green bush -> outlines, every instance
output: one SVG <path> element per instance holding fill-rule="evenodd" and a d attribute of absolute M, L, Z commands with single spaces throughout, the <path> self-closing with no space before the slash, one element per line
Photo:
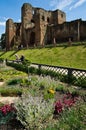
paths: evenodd
<path fill-rule="evenodd" d="M 55 95 L 51 93 L 47 92 L 44 92 L 44 99 L 47 100 L 48 100 L 53 98 L 53 100 Z"/>
<path fill-rule="evenodd" d="M 0 78 L 0 82 L 3 82 L 4 80 L 4 78 Z"/>
<path fill-rule="evenodd" d="M 6 88 L 2 87 L 1 89 L 0 87 L 0 92 L 1 96 L 21 96 L 23 91 L 21 88 L 7 88 L 9 87 Z"/>
<path fill-rule="evenodd" d="M 21 79 L 13 79 L 9 80 L 7 84 L 9 85 L 13 85 L 20 84 L 21 83 Z"/>
<path fill-rule="evenodd" d="M 0 58 L 0 63 L 1 63 L 5 60 L 3 58 Z"/>
<path fill-rule="evenodd" d="M 64 93 L 65 91 L 66 93 L 66 90 L 64 86 L 62 85 L 58 85 L 56 89 L 55 90 L 55 91 L 59 91 Z"/>
<path fill-rule="evenodd" d="M 28 66 L 27 66 L 23 64 L 16 63 L 10 62 L 12 63 L 9 62 L 5 63 L 9 66 L 13 67 L 17 70 L 22 71 L 28 73 Z"/>
<path fill-rule="evenodd" d="M 80 86 L 78 87 L 86 88 L 86 76 L 85 78 L 79 77 L 80 78 L 76 79 L 75 85 Z"/>
<path fill-rule="evenodd" d="M 26 59 L 21 63 L 26 66 L 30 66 L 31 62 L 28 60 Z"/>
<path fill-rule="evenodd" d="M 27 129 L 33 130 L 34 128 L 34 130 L 41 129 L 47 125 L 48 125 L 48 121 L 52 118 L 53 106 L 53 100 L 47 101 L 49 102 L 45 101 L 42 97 L 33 97 L 29 94 L 25 95 L 27 94 L 23 95 L 21 99 L 19 99 L 19 100 L 16 104 L 17 114 L 17 118 L 22 124 Z"/>
<path fill-rule="evenodd" d="M 53 124 L 52 124 L 45 129 L 46 130 L 63 130 L 61 129 L 68 130 L 85 130 L 86 128 L 86 122 L 85 124 L 86 120 L 86 106 L 85 102 L 80 102 L 74 107 L 73 107 L 69 110 L 64 111 L 59 117 L 59 119 L 57 119 L 57 123 L 53 126 Z"/>

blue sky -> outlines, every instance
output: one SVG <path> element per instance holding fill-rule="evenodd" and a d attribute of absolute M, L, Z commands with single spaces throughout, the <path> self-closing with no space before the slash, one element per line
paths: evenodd
<path fill-rule="evenodd" d="M 1 34 L 5 32 L 5 25 L 6 21 L 8 18 L 12 18 L 14 21 L 15 22 L 20 22 L 21 20 L 21 8 L 24 2 L 25 3 L 29 3 L 33 5 L 31 6 L 43 8 L 47 10 L 54 10 L 59 9 L 65 12 L 66 14 L 66 21 L 70 21 L 81 18 L 81 19 L 86 21 L 86 0 L 0 0 L 0 37 L 1 35 Z"/>

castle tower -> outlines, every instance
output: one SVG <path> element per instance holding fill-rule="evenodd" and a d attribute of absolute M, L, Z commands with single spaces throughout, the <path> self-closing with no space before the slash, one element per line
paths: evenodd
<path fill-rule="evenodd" d="M 13 42 L 14 44 L 14 24 L 12 19 L 8 19 L 6 22 L 6 50 L 10 50 L 10 48 L 12 45 Z"/>
<path fill-rule="evenodd" d="M 36 45 L 41 45 L 42 46 L 47 43 L 47 28 L 48 26 L 51 22 L 51 12 L 49 12 L 41 8 L 35 8 L 34 15 L 35 20 L 34 18 L 35 23 L 35 27 L 36 37 L 35 43 L 36 41 Z"/>
<path fill-rule="evenodd" d="M 23 5 L 21 11 L 21 15 L 22 29 L 22 39 L 23 45 L 27 47 L 28 45 L 27 36 L 26 32 L 27 34 L 27 30 L 30 23 L 31 25 L 31 21 L 33 14 L 32 16 L 33 11 L 32 13 L 33 10 L 31 5 L 27 3 L 26 3 L 24 4 Z"/>
<path fill-rule="evenodd" d="M 57 25 L 58 24 L 64 24 L 62 23 L 66 22 L 66 14 L 60 10 L 56 10 L 52 12 L 52 20 L 53 24 Z"/>

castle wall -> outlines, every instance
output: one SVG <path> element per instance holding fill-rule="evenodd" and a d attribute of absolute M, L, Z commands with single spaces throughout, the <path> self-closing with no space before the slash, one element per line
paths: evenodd
<path fill-rule="evenodd" d="M 66 20 L 65 13 L 59 10 L 59 11 L 57 10 L 52 13 L 52 11 L 47 11 L 41 8 L 33 8 L 30 4 L 26 3 L 28 4 L 24 4 L 22 8 L 22 42 L 23 42 L 25 46 L 31 46 L 32 43 L 32 47 L 34 45 L 38 46 L 36 45 L 42 45 L 46 44 L 48 39 L 47 36 L 47 25 L 57 24 L 56 25 L 59 23 L 60 24 L 64 22 Z M 32 32 L 34 36 L 34 38 L 33 39 L 35 40 L 31 40 L 32 38 L 31 38 L 32 36 Z"/>
<path fill-rule="evenodd" d="M 26 3 L 24 4 L 23 5 L 21 10 L 21 14 L 22 28 L 22 42 L 24 46 L 28 47 L 27 37 L 27 33 L 26 35 L 27 32 L 27 28 L 28 29 L 31 23 L 32 15 L 33 17 L 32 13 L 33 9 L 32 11 L 32 6 L 30 4 Z"/>
<path fill-rule="evenodd" d="M 47 35 L 46 34 L 47 34 L 47 25 L 51 23 L 51 12 L 49 12 L 42 9 L 37 10 L 39 15 L 39 27 L 38 28 L 40 29 L 37 31 L 38 34 L 40 32 L 40 37 L 39 37 L 39 45 L 42 45 L 43 46 L 46 42 L 47 41 Z M 38 26 L 38 25 L 37 26 Z"/>
<path fill-rule="evenodd" d="M 66 22 L 66 14 L 63 12 L 59 10 L 54 10 L 56 11 L 52 11 L 52 22 L 54 25 L 61 24 L 65 22 Z"/>
<path fill-rule="evenodd" d="M 57 43 L 60 42 L 65 42 L 69 40 L 70 37 L 72 41 L 75 41 L 86 40 L 86 21 L 82 21 L 81 19 L 78 19 L 74 21 L 68 22 L 66 22 L 66 15 L 63 11 L 59 10 L 51 11 L 47 11 L 41 8 L 37 8 L 33 7 L 28 3 L 24 3 L 21 9 L 21 23 L 14 23 L 12 19 L 7 20 L 6 25 L 6 47 L 8 51 L 14 44 L 14 46 L 22 44 L 24 47 L 35 46 L 43 46 L 46 44 L 51 44 L 55 42 Z"/>
<path fill-rule="evenodd" d="M 13 42 L 14 42 L 14 24 L 12 19 L 8 19 L 6 23 L 6 49 L 9 50 L 10 50 L 11 47 Z"/>
<path fill-rule="evenodd" d="M 14 23 L 12 19 L 8 19 L 6 23 L 6 50 L 10 50 L 13 46 L 19 46 L 17 45 L 21 44 L 21 32 L 22 30 L 21 23 Z"/>
<path fill-rule="evenodd" d="M 14 35 L 15 33 L 14 38 L 14 42 L 17 46 L 21 44 L 22 36 L 22 28 L 21 23 L 14 23 Z"/>
<path fill-rule="evenodd" d="M 81 21 L 81 19 L 73 21 L 69 22 L 66 22 L 62 24 L 56 25 L 58 26 L 54 26 L 50 29 L 49 27 L 48 32 L 48 39 L 49 37 L 48 41 L 54 42 L 52 41 L 55 37 L 57 43 L 60 42 L 67 42 L 69 39 L 70 37 L 72 41 L 76 41 L 85 40 L 86 38 L 86 21 Z"/>
<path fill-rule="evenodd" d="M 82 21 L 79 23 L 80 33 L 80 39 L 81 41 L 86 40 L 86 21 Z"/>

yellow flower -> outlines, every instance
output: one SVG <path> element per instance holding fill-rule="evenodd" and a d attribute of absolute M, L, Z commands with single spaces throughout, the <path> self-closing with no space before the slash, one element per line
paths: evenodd
<path fill-rule="evenodd" d="M 53 94 L 55 93 L 55 91 L 51 89 L 48 91 Z"/>

